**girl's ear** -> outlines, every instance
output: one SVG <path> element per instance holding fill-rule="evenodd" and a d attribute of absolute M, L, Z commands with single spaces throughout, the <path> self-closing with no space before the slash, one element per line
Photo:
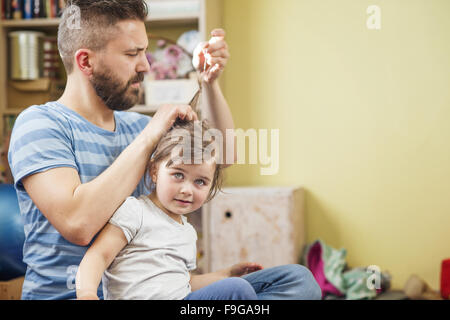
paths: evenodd
<path fill-rule="evenodd" d="M 149 171 L 150 177 L 153 183 L 156 183 L 157 177 L 157 166 L 153 160 L 151 160 L 150 163 L 150 173 Z"/>

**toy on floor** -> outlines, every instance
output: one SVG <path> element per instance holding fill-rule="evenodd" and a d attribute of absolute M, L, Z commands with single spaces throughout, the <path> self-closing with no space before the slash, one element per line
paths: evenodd
<path fill-rule="evenodd" d="M 428 284 L 416 275 L 412 275 L 407 281 L 404 287 L 404 291 L 407 297 L 414 300 L 442 300 L 440 293 L 430 288 Z"/>
<path fill-rule="evenodd" d="M 380 287 L 370 286 L 368 284 L 371 280 L 371 268 L 367 267 L 348 268 L 346 261 L 347 250 L 343 248 L 336 249 L 328 245 L 323 241 L 319 239 L 309 245 L 307 245 L 303 253 L 302 261 L 304 265 L 310 269 L 314 277 L 322 290 L 322 297 L 324 300 L 339 299 L 353 300 L 374 299 L 379 294 L 386 292 L 390 287 L 391 277 L 388 272 L 380 272 Z"/>
<path fill-rule="evenodd" d="M 441 272 L 441 290 L 440 290 L 442 298 L 446 299 L 450 299 L 450 259 L 446 259 L 442 261 Z"/>
<path fill-rule="evenodd" d="M 26 270 L 26 264 L 23 263 L 23 253 L 24 233 L 23 224 L 21 219 L 17 196 L 13 185 L 9 184 L 0 184 L 0 281 L 6 281 L 24 275 Z"/>

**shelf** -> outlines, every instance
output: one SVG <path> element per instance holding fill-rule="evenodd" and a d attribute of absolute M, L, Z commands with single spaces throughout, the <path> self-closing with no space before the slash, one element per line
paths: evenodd
<path fill-rule="evenodd" d="M 134 112 L 149 114 L 155 113 L 158 109 L 159 105 L 148 105 L 150 106 L 144 105 L 137 105 L 127 111 Z"/>
<path fill-rule="evenodd" d="M 51 83 L 51 79 L 49 78 L 38 78 L 40 79 L 30 80 L 10 80 L 8 81 L 11 86 L 20 91 L 31 92 L 44 92 L 48 91 Z"/>
<path fill-rule="evenodd" d="M 166 25 L 180 24 L 191 23 L 197 23 L 200 17 L 200 13 L 178 13 L 176 14 L 158 15 L 152 16 L 147 18 L 146 22 L 152 24 L 152 23 L 157 24 L 155 23 Z"/>
<path fill-rule="evenodd" d="M 10 109 L 6 108 L 2 113 L 5 115 L 18 115 L 27 108 L 18 108 Z"/>
<path fill-rule="evenodd" d="M 186 14 L 180 13 L 182 14 L 161 15 L 150 17 L 145 22 L 155 26 L 161 26 L 194 24 L 198 23 L 199 19 L 199 13 L 190 13 Z M 36 18 L 34 19 L 5 20 L 0 20 L 0 26 L 4 28 L 16 28 L 39 27 L 58 27 L 60 20 L 59 18 Z"/>
<path fill-rule="evenodd" d="M 60 19 L 54 18 L 48 19 L 50 18 L 37 18 L 35 19 L 31 19 L 9 20 L 1 20 L 0 25 L 4 27 L 51 27 L 58 26 L 59 22 Z"/>
<path fill-rule="evenodd" d="M 146 105 L 137 105 L 132 108 L 126 111 L 143 113 L 147 114 L 151 114 L 155 113 L 158 109 L 159 106 L 155 105 L 148 106 Z M 5 115 L 17 115 L 19 114 L 27 108 L 7 108 L 1 112 Z"/>
<path fill-rule="evenodd" d="M 134 112 L 135 112 L 147 114 L 152 114 L 156 112 L 159 106 L 155 105 L 151 106 L 141 105 L 137 105 L 127 111 Z M 17 115 L 19 114 L 27 108 L 14 108 L 10 109 L 6 108 L 2 113 L 5 115 Z"/>

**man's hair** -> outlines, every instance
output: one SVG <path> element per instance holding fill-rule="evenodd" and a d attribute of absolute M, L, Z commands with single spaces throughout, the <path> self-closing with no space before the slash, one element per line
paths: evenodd
<path fill-rule="evenodd" d="M 66 8 L 62 15 L 58 30 L 58 48 L 64 65 L 69 75 L 73 70 L 73 61 L 75 52 L 81 48 L 97 51 L 105 47 L 109 41 L 113 38 L 115 29 L 114 26 L 119 22 L 125 20 L 136 20 L 145 21 L 148 14 L 148 8 L 145 0 L 66 0 Z M 80 21 L 73 21 L 77 19 Z"/>
<path fill-rule="evenodd" d="M 210 201 L 221 189 L 223 182 L 223 165 L 217 162 L 215 151 L 208 155 L 207 150 L 211 143 L 208 139 L 204 138 L 206 130 L 211 129 L 206 120 L 200 121 L 186 121 L 178 119 L 170 130 L 161 138 L 147 166 L 145 177 L 144 179 L 147 186 L 152 190 L 155 188 L 153 181 L 149 181 L 152 168 L 156 168 L 157 165 L 167 160 L 166 168 L 180 161 L 188 160 L 193 165 L 196 157 L 201 157 L 202 162 L 212 160 L 215 162 L 215 169 L 209 193 L 206 201 Z M 180 148 L 186 141 L 190 141 L 190 147 L 186 150 Z M 196 130 L 201 130 L 202 135 L 197 135 Z M 220 148 L 215 140 L 213 144 Z M 188 154 L 181 155 L 185 150 Z M 175 154 L 176 159 L 172 158 Z M 211 159 L 206 158 L 210 155 Z"/>

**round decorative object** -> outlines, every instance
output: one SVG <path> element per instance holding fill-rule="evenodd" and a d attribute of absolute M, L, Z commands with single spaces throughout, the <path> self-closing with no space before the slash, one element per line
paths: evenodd
<path fill-rule="evenodd" d="M 24 275 L 26 270 L 26 264 L 23 263 L 23 244 L 25 238 L 23 224 L 21 219 L 17 196 L 13 185 L 9 184 L 0 184 L 0 281 L 6 281 Z"/>

